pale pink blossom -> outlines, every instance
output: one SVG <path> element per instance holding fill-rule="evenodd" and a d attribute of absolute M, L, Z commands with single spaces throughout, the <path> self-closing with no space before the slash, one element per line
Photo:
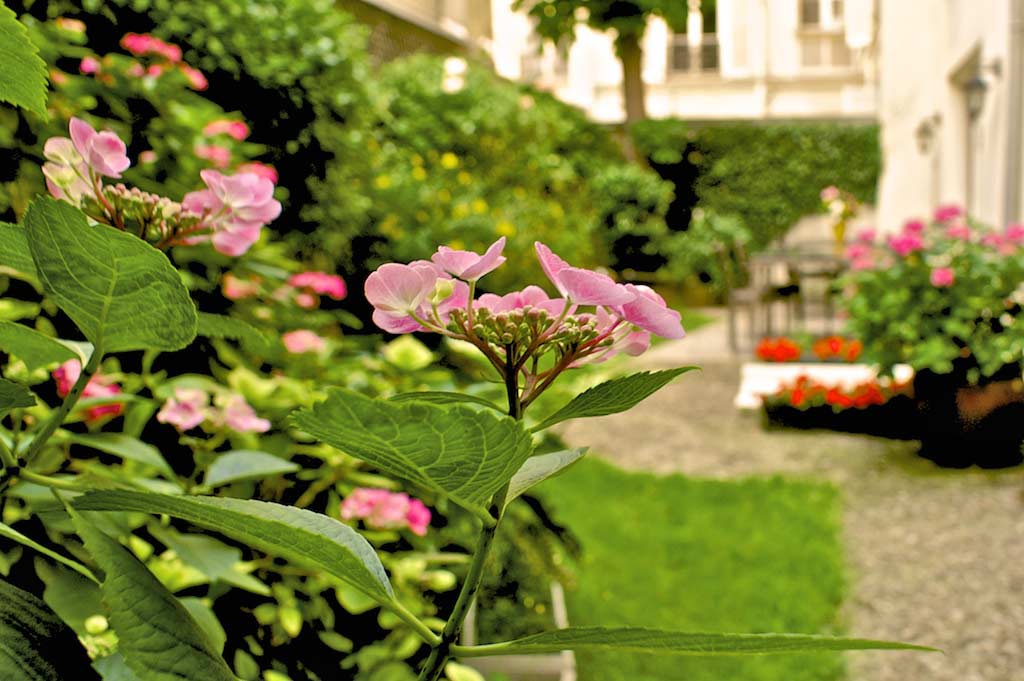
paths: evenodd
<path fill-rule="evenodd" d="M 267 179 L 276 185 L 279 178 L 277 171 L 273 166 L 263 163 L 254 161 L 239 165 L 236 170 L 239 173 L 245 172 L 254 174 Z"/>
<path fill-rule="evenodd" d="M 327 344 L 326 340 L 311 330 L 302 329 L 287 332 L 282 335 L 282 341 L 288 352 L 297 354 L 302 353 L 319 353 L 327 349 Z"/>
<path fill-rule="evenodd" d="M 243 141 L 250 135 L 250 127 L 243 121 L 227 119 L 217 119 L 205 125 L 202 130 L 204 136 L 213 136 L 221 134 L 225 134 L 238 141 Z"/>
<path fill-rule="evenodd" d="M 253 297 L 259 294 L 260 290 L 260 286 L 259 281 L 252 279 L 242 279 L 229 272 L 224 274 L 222 281 L 222 290 L 225 297 L 231 300 L 235 301 Z"/>
<path fill-rule="evenodd" d="M 475 308 L 485 308 L 494 314 L 531 307 L 536 307 L 550 300 L 547 294 L 541 287 L 530 285 L 520 291 L 511 292 L 502 296 L 488 293 L 482 294 L 475 302 Z"/>
<path fill-rule="evenodd" d="M 313 309 L 317 307 L 318 303 L 318 298 L 313 294 L 305 292 L 301 292 L 295 295 L 295 304 L 299 307 L 305 309 Z"/>
<path fill-rule="evenodd" d="M 128 168 L 130 163 L 126 153 L 126 145 L 115 133 L 108 131 L 97 132 L 92 126 L 77 117 L 73 117 L 69 124 L 71 140 L 75 149 L 84 161 L 98 174 L 106 177 L 119 178 L 122 172 Z"/>
<path fill-rule="evenodd" d="M 388 263 L 380 267 L 367 278 L 364 289 L 366 298 L 376 310 L 392 316 L 405 317 L 416 312 L 433 292 L 436 286 L 439 275 L 438 271 L 430 265 L 417 263 L 406 265 Z"/>
<path fill-rule="evenodd" d="M 230 164 L 231 158 L 231 152 L 228 148 L 217 145 L 196 145 L 194 149 L 195 155 L 199 158 L 210 161 L 216 168 L 225 168 Z"/>
<path fill-rule="evenodd" d="M 287 281 L 287 284 L 295 288 L 308 289 L 313 293 L 326 295 L 336 300 L 344 299 L 347 295 L 347 289 L 344 279 L 337 275 L 316 271 L 307 271 L 292 275 Z"/>
<path fill-rule="evenodd" d="M 854 238 L 858 242 L 866 244 L 872 244 L 877 237 L 877 233 L 875 229 L 871 228 L 861 228 L 856 234 Z"/>
<path fill-rule="evenodd" d="M 431 260 L 449 274 L 465 281 L 474 281 L 489 273 L 504 263 L 507 259 L 501 255 L 506 242 L 506 237 L 501 237 L 491 245 L 483 255 L 471 251 L 455 250 L 445 246 L 439 247 L 436 253 L 432 256 Z"/>
<path fill-rule="evenodd" d="M 972 232 L 969 226 L 965 223 L 955 223 L 946 228 L 945 233 L 946 237 L 951 239 L 958 240 L 969 241 L 972 236 Z"/>
<path fill-rule="evenodd" d="M 840 197 L 840 190 L 834 186 L 829 186 L 822 189 L 820 193 L 820 197 L 823 202 L 828 203 L 832 202 Z"/>
<path fill-rule="evenodd" d="M 178 430 L 183 432 L 191 429 L 201 424 L 210 414 L 209 407 L 210 395 L 202 389 L 176 388 L 172 397 L 168 398 L 156 416 L 158 422 L 174 425 Z"/>
<path fill-rule="evenodd" d="M 141 78 L 146 75 L 146 70 L 141 63 L 133 61 L 126 70 L 125 74 L 133 78 Z"/>
<path fill-rule="evenodd" d="M 56 385 L 58 395 L 63 398 L 67 396 L 80 378 L 82 369 L 81 364 L 77 359 L 71 359 L 60 365 L 52 374 Z M 82 392 L 82 398 L 108 398 L 122 393 L 120 387 L 110 379 L 96 372 L 89 380 Z M 115 416 L 123 412 L 124 403 L 113 403 L 89 408 L 86 412 L 86 420 L 91 422 L 98 420 L 105 416 Z"/>
<path fill-rule="evenodd" d="M 606 275 L 572 266 L 551 251 L 547 246 L 540 242 L 535 242 L 536 252 L 543 270 L 559 292 L 574 303 L 581 305 L 606 305 L 613 306 L 622 305 L 630 301 L 635 296 Z"/>
<path fill-rule="evenodd" d="M 240 394 L 216 397 L 215 403 L 220 409 L 217 420 L 228 428 L 240 433 L 251 432 L 262 433 L 268 431 L 271 427 L 271 423 L 266 419 L 258 417 L 253 409 Z"/>
<path fill-rule="evenodd" d="M 190 66 L 182 64 L 180 68 L 181 73 L 185 76 L 191 88 L 197 91 L 205 91 L 208 87 L 208 80 L 202 72 Z"/>
<path fill-rule="evenodd" d="M 145 150 L 140 153 L 138 158 L 140 163 L 149 164 L 155 163 L 158 159 L 158 154 L 153 150 Z"/>
<path fill-rule="evenodd" d="M 949 287 L 953 285 L 955 280 L 955 272 L 950 268 L 942 267 L 932 269 L 930 276 L 930 283 L 936 287 Z"/>
<path fill-rule="evenodd" d="M 625 284 L 625 290 L 633 296 L 632 300 L 622 305 L 621 310 L 622 317 L 627 321 L 643 330 L 665 338 L 677 339 L 685 337 L 685 332 L 681 325 L 681 317 L 680 313 L 667 307 L 664 299 L 651 288 L 643 285 Z"/>
<path fill-rule="evenodd" d="M 209 188 L 186 194 L 182 201 L 182 209 L 203 219 L 212 232 L 211 236 L 194 239 L 192 243 L 208 238 L 212 241 L 214 248 L 225 255 L 236 256 L 243 254 L 258 240 L 262 226 L 280 215 L 282 205 L 273 198 L 274 185 L 268 180 L 251 173 L 242 173 L 231 176 L 226 176 L 214 170 L 207 169 L 199 173 Z"/>

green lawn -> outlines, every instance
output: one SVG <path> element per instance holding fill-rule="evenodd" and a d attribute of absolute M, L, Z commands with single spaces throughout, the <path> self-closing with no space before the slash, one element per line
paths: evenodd
<path fill-rule="evenodd" d="M 580 538 L 584 553 L 578 568 L 578 585 L 568 594 L 570 620 L 573 625 L 640 625 L 694 631 L 835 633 L 839 628 L 837 618 L 845 587 L 839 532 L 837 491 L 829 485 L 767 478 L 728 482 L 628 473 L 596 459 L 589 459 L 537 489 L 557 520 L 566 525 Z M 836 654 L 703 658 L 584 652 L 577 656 L 581 681 L 828 681 L 844 678 L 843 660 Z"/>

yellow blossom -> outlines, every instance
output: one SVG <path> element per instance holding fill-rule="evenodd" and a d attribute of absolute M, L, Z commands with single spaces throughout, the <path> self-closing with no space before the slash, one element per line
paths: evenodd
<path fill-rule="evenodd" d="M 515 235 L 517 230 L 513 224 L 506 220 L 499 221 L 496 226 L 496 230 L 499 235 L 511 238 Z"/>
<path fill-rule="evenodd" d="M 440 159 L 441 164 L 443 168 L 450 170 L 459 167 L 459 159 L 453 152 L 445 152 Z"/>
<path fill-rule="evenodd" d="M 378 175 L 374 180 L 374 186 L 378 189 L 383 190 L 389 188 L 392 184 L 391 178 L 387 175 Z"/>
<path fill-rule="evenodd" d="M 425 180 L 427 176 L 427 172 L 420 166 L 415 166 L 412 171 L 412 177 L 416 180 L 421 181 Z"/>

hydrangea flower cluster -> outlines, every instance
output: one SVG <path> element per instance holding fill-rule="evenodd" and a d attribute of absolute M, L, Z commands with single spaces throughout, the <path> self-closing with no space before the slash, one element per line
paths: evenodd
<path fill-rule="evenodd" d="M 78 65 L 80 73 L 93 76 L 103 83 L 112 84 L 114 75 L 121 75 L 130 78 L 145 78 L 155 80 L 167 73 L 180 73 L 194 90 L 203 91 L 208 88 L 208 80 L 202 72 L 183 62 L 181 48 L 149 34 L 128 33 L 122 37 L 120 44 L 125 50 L 143 61 L 129 60 L 126 68 L 123 62 L 124 56 L 118 58 L 123 61 L 118 61 L 110 55 L 100 58 L 91 55 L 83 58 Z"/>
<path fill-rule="evenodd" d="M 82 369 L 81 363 L 74 358 L 63 363 L 52 374 L 58 394 L 62 399 L 69 394 L 81 375 Z M 121 388 L 109 377 L 95 373 L 85 387 L 82 394 L 83 398 L 109 398 L 122 393 Z M 86 422 L 94 422 L 104 418 L 120 415 L 124 409 L 124 403 L 111 403 L 88 408 L 85 413 Z"/>
<path fill-rule="evenodd" d="M 121 184 L 104 185 L 103 178 L 118 179 L 130 165 L 125 143 L 112 131 L 98 132 L 82 119 L 72 118 L 69 125 L 70 138 L 58 137 L 49 139 L 44 146 L 44 154 L 48 160 L 42 167 L 48 189 L 54 197 L 76 205 L 97 221 L 136 234 L 161 249 L 209 241 L 217 251 L 230 256 L 238 256 L 246 252 L 258 239 L 262 227 L 280 215 L 282 205 L 273 198 L 274 183 L 257 173 L 244 172 L 228 176 L 213 170 L 205 170 L 200 173 L 207 189 L 187 193 L 180 203 Z"/>
<path fill-rule="evenodd" d="M 367 526 L 377 529 L 407 529 L 417 536 L 425 536 L 431 520 L 431 512 L 422 502 L 403 493 L 396 493 L 385 489 L 369 488 L 356 488 L 341 502 L 340 517 L 344 520 L 362 520 Z"/>
<path fill-rule="evenodd" d="M 271 423 L 266 419 L 258 417 L 253 409 L 241 395 L 219 391 L 213 395 L 200 388 L 175 388 L 173 395 L 166 400 L 156 416 L 157 422 L 174 425 L 181 433 L 203 425 L 214 431 L 228 429 L 238 433 L 262 433 L 271 429 Z"/>
<path fill-rule="evenodd" d="M 651 334 L 669 338 L 684 337 L 679 313 L 666 307 L 664 299 L 647 286 L 617 283 L 605 274 L 572 266 L 541 243 L 534 244 L 542 268 L 560 296 L 552 298 L 537 285 L 501 296 L 487 293 L 474 300 L 476 281 L 503 264 L 504 236 L 490 246 L 484 254 L 440 247 L 431 260 L 405 264 L 387 263 L 366 278 L 365 295 L 374 308 L 373 321 L 389 333 L 432 332 L 474 344 L 504 377 L 514 377 L 516 388 L 522 387 L 521 400 L 525 407 L 564 370 L 590 362 L 600 362 L 620 352 L 635 356 L 649 348 Z M 552 354 L 553 365 L 542 369 L 540 358 Z"/>

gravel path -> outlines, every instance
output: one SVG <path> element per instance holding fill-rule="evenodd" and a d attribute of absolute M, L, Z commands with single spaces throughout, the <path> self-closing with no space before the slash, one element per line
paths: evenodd
<path fill-rule="evenodd" d="M 720 322 L 679 343 L 663 345 L 647 356 L 646 366 L 702 365 L 702 372 L 687 374 L 637 408 L 623 415 L 569 423 L 562 433 L 574 445 L 603 443 L 595 452 L 625 468 L 717 478 L 777 474 L 828 480 L 839 486 L 844 496 L 844 530 L 852 588 L 844 616 L 853 635 L 920 642 L 943 649 L 945 654 L 863 652 L 850 654 L 850 681 L 1024 681 L 1024 471 L 943 471 L 915 455 L 916 444 L 823 432 L 763 431 L 758 416 L 736 412 L 731 403 L 738 387 L 739 362 L 727 354 Z"/>

